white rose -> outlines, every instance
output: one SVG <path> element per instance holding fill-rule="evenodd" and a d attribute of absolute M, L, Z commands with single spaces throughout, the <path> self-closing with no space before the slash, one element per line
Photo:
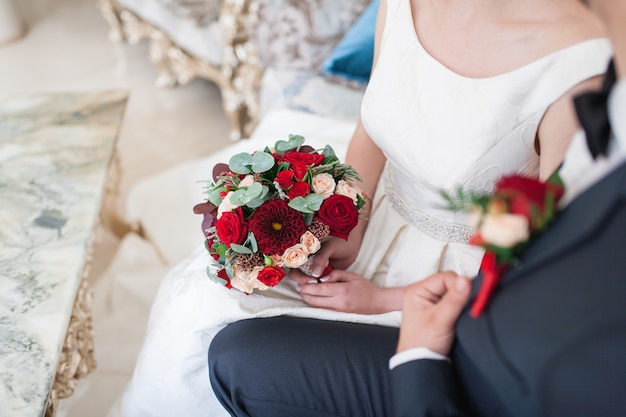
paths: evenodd
<path fill-rule="evenodd" d="M 302 244 L 297 244 L 291 247 L 290 247 L 285 250 L 282 256 L 283 260 L 283 265 L 288 268 L 297 268 L 306 263 L 309 253 L 306 247 Z"/>
<path fill-rule="evenodd" d="M 259 288 L 261 290 L 267 290 L 269 287 L 257 279 L 259 273 L 264 267 L 256 267 L 251 271 L 247 271 L 235 268 L 233 272 L 234 272 L 234 276 L 231 280 L 231 286 L 239 290 L 248 294 L 252 293 L 255 288 Z"/>
<path fill-rule="evenodd" d="M 484 218 L 480 230 L 481 235 L 486 242 L 504 248 L 509 248 L 528 239 L 529 235 L 529 224 L 527 218 L 521 215 L 505 214 L 491 215 L 487 214 Z"/>
<path fill-rule="evenodd" d="M 315 175 L 312 180 L 312 188 L 315 193 L 323 195 L 324 199 L 330 197 L 333 193 L 335 189 L 336 184 L 334 179 L 331 174 L 324 173 L 320 173 L 322 174 Z"/>
<path fill-rule="evenodd" d="M 238 207 L 237 205 L 231 203 L 230 200 L 234 192 L 232 191 L 231 191 L 227 193 L 218 207 L 218 211 L 217 218 L 219 219 L 224 212 L 228 212 L 232 211 Z"/>
<path fill-rule="evenodd" d="M 358 188 L 350 185 L 344 180 L 340 180 L 337 185 L 335 192 L 336 194 L 346 196 L 352 199 L 355 205 L 357 204 L 358 200 L 358 194 L 361 192 Z"/>
<path fill-rule="evenodd" d="M 308 231 L 302 235 L 300 239 L 300 243 L 305 246 L 309 254 L 313 254 L 317 252 L 321 248 L 321 244 L 319 240 L 315 235 Z"/>
<path fill-rule="evenodd" d="M 248 187 L 252 185 L 255 181 L 254 180 L 254 176 L 249 174 L 245 176 L 243 180 L 240 181 L 239 186 L 240 187 Z"/>

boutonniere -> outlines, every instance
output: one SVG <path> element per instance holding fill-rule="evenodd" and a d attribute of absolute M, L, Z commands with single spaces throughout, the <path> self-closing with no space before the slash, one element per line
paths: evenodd
<path fill-rule="evenodd" d="M 476 318 L 483 312 L 501 277 L 516 261 L 521 253 L 533 238 L 546 228 L 556 218 L 557 204 L 565 191 L 557 170 L 546 182 L 518 175 L 502 177 L 491 194 L 457 191 L 455 197 L 443 192 L 450 209 L 457 211 L 466 210 L 474 231 L 468 243 L 485 248 L 485 253 L 480 266 L 483 276 L 482 285 L 471 307 L 470 314 Z"/>

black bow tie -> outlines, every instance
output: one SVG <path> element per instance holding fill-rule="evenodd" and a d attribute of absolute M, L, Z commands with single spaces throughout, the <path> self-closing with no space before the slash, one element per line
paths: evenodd
<path fill-rule="evenodd" d="M 586 134 L 587 143 L 590 151 L 594 159 L 599 155 L 607 155 L 607 150 L 609 139 L 611 135 L 611 128 L 608 116 L 607 107 L 607 102 L 609 94 L 616 80 L 615 67 L 612 59 L 607 70 L 603 86 L 601 90 L 582 94 L 574 98 L 575 107 L 579 121 Z"/>

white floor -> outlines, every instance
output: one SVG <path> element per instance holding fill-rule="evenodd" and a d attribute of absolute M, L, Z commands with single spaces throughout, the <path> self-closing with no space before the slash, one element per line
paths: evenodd
<path fill-rule="evenodd" d="M 131 187 L 142 179 L 184 161 L 207 155 L 230 144 L 228 138 L 229 124 L 222 111 L 219 90 L 207 81 L 196 80 L 188 85 L 161 90 L 154 87 L 153 82 L 157 74 L 154 66 L 149 62 L 147 45 L 112 44 L 107 41 L 108 27 L 98 11 L 95 0 L 17 0 L 29 30 L 22 39 L 0 46 L 0 97 L 40 92 L 122 89 L 129 92 L 130 96 L 118 142 L 123 174 L 120 186 L 119 207 L 123 206 L 124 198 Z M 81 381 L 75 395 L 61 402 L 59 416 L 80 417 L 103 417 L 123 388 L 131 372 L 147 315 L 147 305 L 156 285 L 150 271 L 142 270 L 130 280 L 124 281 L 129 276 L 115 272 L 132 270 L 133 265 L 116 265 L 116 255 L 125 250 L 132 250 L 146 243 L 132 235 L 123 240 L 105 228 L 101 228 L 101 238 L 95 247 L 93 271 L 91 277 L 95 290 L 94 315 L 96 334 L 96 355 L 99 365 L 95 373 Z M 106 315 L 120 299 L 111 294 L 112 279 L 134 289 L 128 292 L 141 295 L 136 303 L 127 296 L 124 300 L 126 317 Z M 153 250 L 134 254 L 125 253 L 125 258 L 152 256 Z M 143 259 L 148 263 L 159 264 L 159 259 Z"/>

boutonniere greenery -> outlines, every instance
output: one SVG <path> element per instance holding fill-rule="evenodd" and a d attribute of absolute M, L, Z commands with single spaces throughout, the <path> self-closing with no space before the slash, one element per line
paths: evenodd
<path fill-rule="evenodd" d="M 453 195 L 442 193 L 450 209 L 456 211 L 467 211 L 474 232 L 468 243 L 484 248 L 485 252 L 480 268 L 484 279 L 478 294 L 471 307 L 470 314 L 476 318 L 483 312 L 501 277 L 516 261 L 521 253 L 535 236 L 544 230 L 555 218 L 557 211 L 557 203 L 565 191 L 557 170 L 546 182 L 518 175 L 507 176 L 500 179 L 492 194 L 460 191 Z"/>

